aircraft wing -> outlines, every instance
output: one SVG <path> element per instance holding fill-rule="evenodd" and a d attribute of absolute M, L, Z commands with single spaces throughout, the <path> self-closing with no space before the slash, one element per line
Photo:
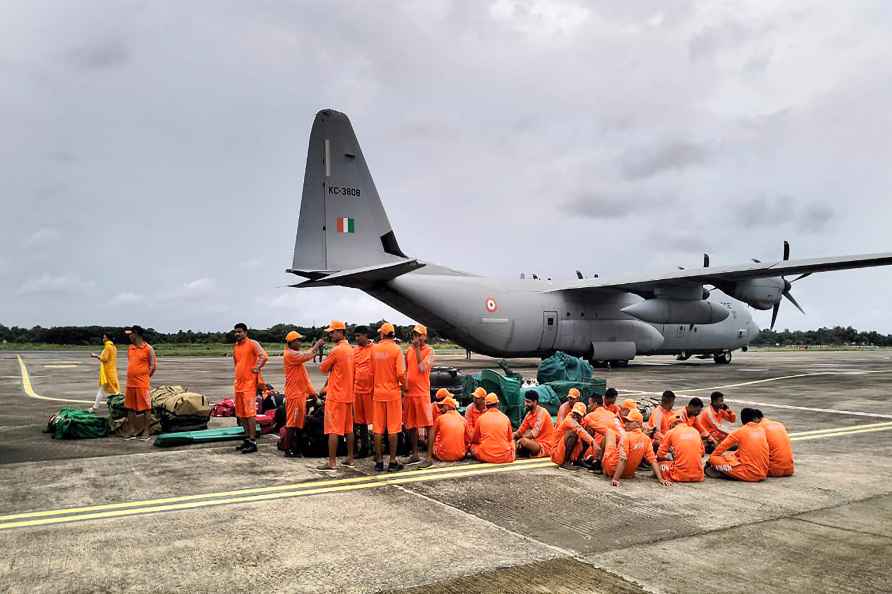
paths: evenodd
<path fill-rule="evenodd" d="M 892 265 L 892 252 L 862 255 L 756 263 L 739 266 L 699 268 L 674 271 L 667 274 L 649 276 L 639 275 L 630 275 L 613 279 L 603 278 L 585 279 L 568 283 L 551 289 L 546 292 L 573 291 L 584 291 L 596 289 L 616 289 L 634 292 L 649 292 L 658 287 L 680 285 L 724 283 L 763 277 L 772 277 L 878 266 Z"/>

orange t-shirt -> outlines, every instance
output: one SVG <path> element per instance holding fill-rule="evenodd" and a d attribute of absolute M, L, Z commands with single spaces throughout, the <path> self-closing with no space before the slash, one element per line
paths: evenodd
<path fill-rule="evenodd" d="M 603 409 L 604 408 L 609 411 L 615 415 L 619 415 L 620 410 L 620 406 L 615 404 L 606 405 L 608 404 L 603 405 Z"/>
<path fill-rule="evenodd" d="M 443 414 L 439 415 L 434 423 L 435 433 L 433 448 L 433 453 L 436 458 L 445 461 L 457 461 L 463 459 L 467 452 L 467 440 L 466 421 L 457 411 L 451 410 Z"/>
<path fill-rule="evenodd" d="M 625 433 L 622 423 L 616 415 L 603 407 L 598 407 L 584 417 L 582 423 L 584 427 L 597 434 L 603 437 L 609 430 L 613 430 L 621 436 Z"/>
<path fill-rule="evenodd" d="M 247 338 L 240 343 L 236 342 L 233 346 L 233 359 L 235 371 L 234 382 L 234 392 L 247 392 L 252 393 L 256 392 L 258 381 L 258 374 L 255 374 L 252 370 L 257 367 L 261 359 L 267 359 L 266 354 L 258 341 Z"/>
<path fill-rule="evenodd" d="M 766 433 L 761 423 L 750 422 L 731 433 L 715 448 L 712 456 L 720 456 L 732 446 L 737 445 L 738 449 L 734 452 L 739 464 L 734 467 L 734 473 L 743 480 L 750 481 L 759 481 L 764 479 L 768 474 L 770 455 Z"/>
<path fill-rule="evenodd" d="M 339 341 L 322 363 L 319 368 L 321 372 L 329 374 L 328 383 L 326 390 L 326 399 L 332 402 L 349 403 L 354 402 L 353 349 L 346 340 Z"/>
<path fill-rule="evenodd" d="M 392 339 L 385 339 L 373 346 L 371 355 L 372 365 L 372 374 L 374 385 L 374 401 L 388 401 L 399 400 L 401 396 L 400 387 L 405 385 L 405 372 L 402 352 Z"/>
<path fill-rule="evenodd" d="M 670 465 L 674 479 L 683 482 L 698 482 L 704 480 L 704 475 L 702 459 L 705 449 L 699 432 L 694 428 L 682 423 L 673 428 L 666 434 L 661 442 L 657 457 L 662 458 L 671 450 L 673 454 L 673 459 Z"/>
<path fill-rule="evenodd" d="M 653 436 L 656 439 L 661 439 L 663 435 L 667 432 L 669 428 L 668 423 L 674 411 L 670 410 L 668 411 L 659 405 L 654 408 L 648 420 L 647 425 L 650 429 L 655 429 Z"/>
<path fill-rule="evenodd" d="M 576 446 L 574 446 L 574 454 L 582 453 L 581 447 L 590 446 L 594 443 L 594 439 L 582 426 L 577 420 L 568 414 L 558 425 L 554 432 L 554 439 L 551 460 L 557 464 L 564 463 L 566 456 L 565 442 L 564 440 L 568 432 L 574 432 L 577 436 Z"/>
<path fill-rule="evenodd" d="M 486 411 L 486 409 L 480 410 L 472 403 L 466 407 L 464 415 L 467 425 L 468 438 L 470 439 L 472 436 L 476 427 L 477 422 L 481 414 Z"/>
<path fill-rule="evenodd" d="M 696 421 L 698 429 L 703 433 L 722 439 L 733 430 L 733 426 L 728 424 L 736 422 L 736 415 L 731 409 L 721 409 L 717 411 L 710 405 L 707 405 L 698 416 Z"/>
<path fill-rule="evenodd" d="M 624 457 L 626 462 L 622 478 L 629 478 L 633 477 L 642 460 L 646 459 L 652 466 L 656 464 L 656 460 L 651 439 L 638 429 L 625 433 L 625 436 L 618 436 L 613 432 L 615 438 L 612 446 L 608 445 L 605 451 L 603 464 L 604 468 L 615 468 L 619 462 L 620 457 Z"/>
<path fill-rule="evenodd" d="M 769 448 L 769 468 L 768 472 L 769 476 L 791 476 L 794 472 L 794 461 L 791 442 L 784 425 L 776 420 L 764 419 L 759 423 L 763 428 Z"/>
<path fill-rule="evenodd" d="M 131 344 L 128 349 L 127 382 L 126 384 L 127 388 L 133 388 L 146 389 L 150 388 L 150 373 L 151 369 L 156 363 L 156 356 L 153 347 L 144 341 L 141 346 Z"/>
<path fill-rule="evenodd" d="M 406 353 L 406 397 L 425 397 L 430 399 L 430 374 L 433 357 L 433 349 L 428 345 L 424 345 L 421 350 L 421 365 L 424 367 L 424 371 L 420 371 L 418 357 L 414 346 L 410 346 Z"/>
<path fill-rule="evenodd" d="M 544 443 L 551 446 L 554 439 L 554 427 L 550 415 L 545 408 L 541 406 L 537 406 L 535 411 L 526 414 L 518 430 L 521 438 L 526 431 L 531 431 L 534 439 L 538 442 Z"/>
<path fill-rule="evenodd" d="M 491 408 L 479 416 L 471 441 L 474 446 L 476 457 L 482 461 L 492 463 L 504 463 L 513 462 L 515 458 L 515 448 L 513 440 L 511 423 L 507 416 L 496 408 Z"/>
<path fill-rule="evenodd" d="M 556 418 L 556 426 L 560 426 L 564 419 L 571 411 L 572 407 L 570 402 L 565 402 L 561 404 L 558 410 Z"/>
<path fill-rule="evenodd" d="M 285 375 L 285 384 L 284 391 L 286 399 L 294 399 L 305 398 L 309 395 L 317 393 L 313 387 L 306 369 L 304 363 L 313 359 L 315 355 L 313 352 L 299 352 L 286 347 L 283 354 L 283 363 Z"/>
<path fill-rule="evenodd" d="M 373 343 L 369 342 L 365 347 L 357 346 L 353 346 L 354 376 L 354 391 L 356 395 L 364 395 L 372 393 L 374 389 L 374 383 L 371 362 Z"/>

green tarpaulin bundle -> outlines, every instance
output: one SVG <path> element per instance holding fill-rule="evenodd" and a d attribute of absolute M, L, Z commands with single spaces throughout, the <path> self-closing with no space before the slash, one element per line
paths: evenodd
<path fill-rule="evenodd" d="M 54 439 L 78 439 L 107 437 L 109 430 L 108 424 L 105 418 L 98 417 L 91 411 L 65 407 L 50 418 L 48 424 L 46 432 L 51 433 Z"/>
<path fill-rule="evenodd" d="M 546 384 L 551 382 L 566 381 L 587 382 L 592 378 L 593 372 L 593 368 L 588 362 L 581 358 L 571 356 L 561 351 L 557 351 L 554 355 L 542 360 L 539 366 L 537 374 L 537 379 L 539 384 Z"/>
<path fill-rule="evenodd" d="M 124 396 L 119 394 L 117 395 L 112 395 L 107 397 L 107 405 L 109 413 L 109 419 L 114 420 L 121 419 L 127 417 L 127 412 L 124 403 Z"/>
<path fill-rule="evenodd" d="M 554 381 L 547 384 L 556 392 L 561 402 L 565 401 L 568 393 L 571 388 L 575 388 L 579 390 L 581 394 L 583 403 L 586 399 L 593 394 L 598 394 L 603 396 L 606 390 L 606 381 L 601 378 L 594 377 L 587 381 Z"/>
<path fill-rule="evenodd" d="M 154 442 L 155 447 L 164 447 L 221 441 L 232 440 L 244 438 L 245 434 L 244 428 L 240 426 L 230 427 L 188 432 L 166 433 L 162 433 L 157 436 Z"/>

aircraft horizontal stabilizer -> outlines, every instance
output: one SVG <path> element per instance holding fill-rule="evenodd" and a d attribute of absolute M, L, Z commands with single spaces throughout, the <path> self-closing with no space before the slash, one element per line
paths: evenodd
<path fill-rule="evenodd" d="M 426 265 L 415 259 L 409 259 L 394 263 L 352 269 L 324 274 L 320 277 L 312 271 L 300 271 L 292 269 L 286 270 L 288 272 L 311 278 L 308 281 L 289 286 L 299 288 L 330 286 L 340 286 L 361 289 L 369 288 L 378 283 L 385 282 L 425 266 Z"/>

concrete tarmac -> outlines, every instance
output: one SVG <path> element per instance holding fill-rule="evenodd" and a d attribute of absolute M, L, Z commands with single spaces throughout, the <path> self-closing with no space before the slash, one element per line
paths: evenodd
<path fill-rule="evenodd" d="M 465 592 L 788 592 L 892 592 L 892 521 L 892 454 L 891 351 L 737 353 L 730 367 L 697 360 L 677 362 L 667 357 L 643 358 L 628 368 L 601 372 L 611 385 L 636 398 L 672 389 L 680 395 L 702 397 L 719 387 L 735 410 L 753 401 L 768 415 L 784 422 L 793 435 L 797 475 L 753 484 L 708 479 L 703 483 L 660 487 L 646 471 L 614 488 L 602 476 L 556 469 L 546 461 L 526 461 L 507 467 L 437 464 L 434 468 L 375 477 L 369 459 L 332 474 L 315 470 L 318 459 L 282 459 L 271 436 L 262 438 L 258 455 L 239 455 L 229 443 L 161 449 L 141 440 L 102 439 L 57 442 L 42 432 L 48 416 L 63 406 L 88 406 L 96 391 L 96 366 L 84 353 L 22 353 L 36 397 L 26 396 L 16 355 L 0 353 L 0 509 L 0 592 L 41 592 L 367 592 L 386 591 Z M 162 358 L 153 383 L 184 384 L 216 401 L 230 395 L 231 360 L 224 358 Z M 440 363 L 474 370 L 494 364 L 482 356 L 468 362 L 459 356 L 441 358 Z M 264 375 L 272 384 L 282 386 L 281 358 L 273 358 Z M 534 376 L 536 360 L 512 361 L 522 374 Z M 317 387 L 323 382 L 314 365 L 310 374 Z M 216 426 L 232 425 L 234 419 L 213 419 Z"/>

